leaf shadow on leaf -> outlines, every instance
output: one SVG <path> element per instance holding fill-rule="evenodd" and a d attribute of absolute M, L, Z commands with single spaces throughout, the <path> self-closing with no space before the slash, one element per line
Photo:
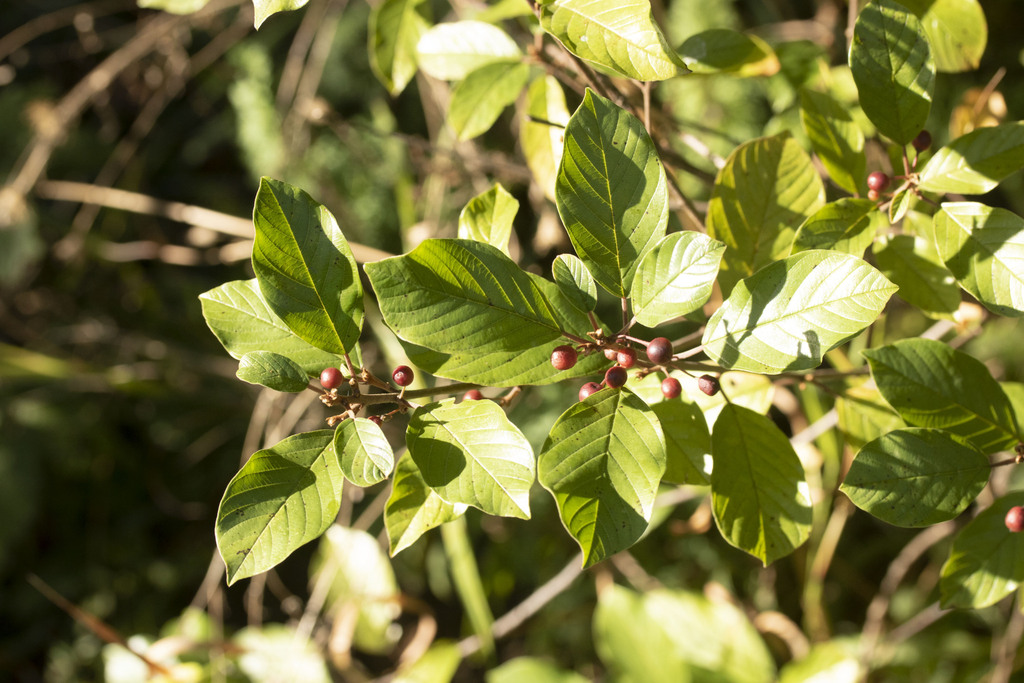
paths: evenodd
<path fill-rule="evenodd" d="M 282 456 L 269 453 L 259 455 L 259 471 L 244 478 L 265 479 L 265 473 L 272 472 L 274 480 L 271 484 L 255 482 L 253 486 L 224 501 L 224 508 L 233 503 L 232 509 L 223 509 L 218 525 L 222 536 L 238 525 L 246 523 L 255 518 L 269 516 L 268 525 L 278 511 L 264 512 L 262 508 L 279 500 L 279 508 L 285 505 L 286 499 L 303 490 L 316 486 L 317 478 L 308 467 Z M 252 508 L 260 508 L 253 512 Z"/>
<path fill-rule="evenodd" d="M 457 479 L 466 468 L 468 462 L 465 455 L 456 445 L 421 435 L 417 436 L 415 452 L 410 451 L 414 460 L 426 484 L 432 488 L 444 488 Z"/>
<path fill-rule="evenodd" d="M 1008 242 L 1010 231 L 1001 231 L 998 219 L 1012 213 L 999 209 L 994 209 L 986 216 L 977 216 L 977 221 L 971 228 L 970 236 L 964 240 L 954 255 L 942 260 L 959 284 L 970 279 L 973 275 L 975 279 L 986 270 L 985 264 L 992 261 L 996 252 Z M 1021 315 L 1009 307 L 990 302 L 983 302 L 986 306 L 1002 315 Z M 986 234 L 983 244 L 976 233 L 985 230 L 989 222 L 997 223 Z M 950 223 L 956 222 L 950 213 Z"/>

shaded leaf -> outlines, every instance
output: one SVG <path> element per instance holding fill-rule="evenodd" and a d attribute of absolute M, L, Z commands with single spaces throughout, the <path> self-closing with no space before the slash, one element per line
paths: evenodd
<path fill-rule="evenodd" d="M 495 402 L 484 400 L 455 403 L 453 398 L 442 402 L 428 404 L 413 411 L 406 434 L 407 445 L 424 481 L 445 501 L 473 506 L 489 514 L 526 519 L 530 518 L 529 493 L 535 474 L 534 454 L 529 443 Z"/>
<path fill-rule="evenodd" d="M 255 237 L 252 261 L 261 292 L 268 306 L 296 335 L 316 347 L 339 354 L 352 350 L 360 334 L 363 314 L 363 291 L 355 261 L 345 238 L 332 214 L 302 190 L 282 182 L 263 177 L 254 208 Z"/>
<path fill-rule="evenodd" d="M 261 385 L 281 392 L 300 392 L 307 388 L 309 382 L 309 378 L 305 371 L 297 363 L 286 357 L 276 353 L 265 351 L 248 352 L 242 357 L 236 375 L 239 379 L 252 384 Z"/>
<path fill-rule="evenodd" d="M 696 33 L 685 40 L 679 49 L 679 55 L 686 66 L 696 74 L 708 74 L 724 72 L 735 72 L 742 76 L 769 75 L 776 73 L 779 69 L 779 61 L 768 44 L 761 40 L 729 29 L 715 28 Z"/>
<path fill-rule="evenodd" d="M 835 407 L 838 415 L 838 425 L 846 440 L 857 451 L 866 444 L 890 432 L 906 426 L 902 419 L 885 401 L 878 390 L 872 385 L 862 385 L 847 388 L 836 401 Z"/>
<path fill-rule="evenodd" d="M 941 262 L 932 244 L 920 237 L 904 234 L 880 238 L 873 247 L 876 264 L 883 274 L 899 286 L 899 296 L 931 317 L 952 318 L 960 303 L 960 293 L 952 274 Z"/>
<path fill-rule="evenodd" d="M 983 363 L 965 353 L 951 348 L 940 342 L 923 339 L 905 339 L 890 345 L 862 352 L 869 362 L 873 378 L 881 394 L 909 425 L 946 430 L 961 437 L 983 453 L 988 454 L 1011 447 L 1017 440 L 1017 430 L 1012 409 L 1006 397 Z"/>
<path fill-rule="evenodd" d="M 526 107 L 520 129 L 520 143 L 525 159 L 536 182 L 549 200 L 555 202 L 555 185 L 564 145 L 564 128 L 570 118 L 561 86 L 553 76 L 547 75 L 534 80 L 528 89 Z"/>
<path fill-rule="evenodd" d="M 987 458 L 974 448 L 959 442 L 942 430 L 912 428 L 893 431 L 865 445 L 857 454 L 840 488 L 858 507 L 890 524 L 906 527 L 922 527 L 953 519 L 970 505 L 987 483 L 991 469 Z"/>
<path fill-rule="evenodd" d="M 1014 591 L 1024 579 L 1024 533 L 1010 533 L 1005 526 L 1004 517 L 1011 507 L 1024 505 L 1024 492 L 1018 491 L 997 499 L 990 507 L 980 513 L 959 532 L 955 539 L 948 559 L 942 568 L 940 582 L 941 604 L 943 608 L 967 608 L 980 609 L 994 604 Z"/>
<path fill-rule="evenodd" d="M 426 74 L 441 80 L 460 80 L 466 78 L 473 71 L 489 63 L 499 60 L 519 59 L 521 55 L 518 45 L 506 32 L 496 26 L 479 21 L 468 20 L 438 24 L 430 28 L 420 37 L 417 47 L 419 66 Z"/>
<path fill-rule="evenodd" d="M 935 67 L 930 48 L 920 20 L 895 0 L 875 0 L 862 9 L 855 23 L 849 61 L 863 111 L 880 132 L 899 144 L 907 144 L 923 129 L 929 114 L 934 89 Z"/>
<path fill-rule="evenodd" d="M 867 248 L 873 241 L 878 215 L 875 203 L 867 199 L 851 198 L 843 198 L 824 205 L 800 225 L 794 238 L 791 254 L 814 249 L 828 249 L 862 257 Z"/>
<path fill-rule="evenodd" d="M 463 209 L 459 216 L 458 235 L 459 239 L 470 239 L 490 244 L 508 255 L 509 251 L 508 247 L 513 227 L 513 222 L 519 207 L 519 202 L 498 182 L 489 190 L 473 198 Z"/>
<path fill-rule="evenodd" d="M 864 153 L 864 136 L 859 125 L 854 121 L 848 109 L 827 94 L 805 89 L 801 91 L 800 106 L 801 121 L 815 152 L 821 160 L 833 181 L 841 188 L 852 194 L 859 194 L 866 190 L 866 159 Z"/>
<path fill-rule="evenodd" d="M 670 45 L 653 19 L 649 0 L 543 0 L 540 4 L 542 27 L 554 36 L 571 52 L 577 56 L 617 72 L 626 77 L 641 81 L 657 81 L 664 80 L 689 72 Z"/>
<path fill-rule="evenodd" d="M 485 64 L 470 72 L 454 89 L 449 105 L 448 120 L 459 140 L 469 140 L 489 130 L 505 108 L 514 102 L 529 80 L 531 67 L 519 59 L 511 60 L 498 60 Z"/>
<path fill-rule="evenodd" d="M 394 464 L 394 456 L 390 445 L 380 427 L 369 419 L 357 417 L 343 420 L 335 427 L 334 446 L 343 475 L 355 485 L 363 487 L 371 486 L 384 480 L 392 471 Z"/>
<path fill-rule="evenodd" d="M 369 20 L 370 64 L 375 74 L 393 96 L 401 93 L 415 74 L 418 67 L 417 54 L 417 43 L 429 27 L 430 5 L 424 0 L 384 0 L 379 4 L 372 7 Z"/>
<path fill-rule="evenodd" d="M 554 495 L 564 527 L 578 542 L 583 553 L 583 566 L 588 567 L 636 542 L 645 531 L 652 515 L 655 496 L 666 466 L 665 438 L 656 415 L 641 399 L 627 389 L 603 389 L 571 407 L 561 415 L 553 426 L 538 458 L 538 481 Z"/>
<path fill-rule="evenodd" d="M 589 90 L 565 129 L 565 147 L 556 183 L 556 201 L 558 210 L 575 250 L 600 285 L 617 297 L 628 297 L 633 277 L 641 255 L 664 234 L 668 219 L 667 179 L 653 143 L 642 123 L 630 114 Z"/>
<path fill-rule="evenodd" d="M 934 219 L 934 239 L 939 256 L 962 287 L 990 310 L 1000 315 L 1015 317 L 1024 316 L 1024 219 L 1007 210 L 970 202 L 944 203 Z"/>
<path fill-rule="evenodd" d="M 726 244 L 718 282 L 727 296 L 738 281 L 788 253 L 797 227 L 823 205 L 825 196 L 823 184 L 808 155 L 786 132 L 773 137 L 756 139 L 739 146 L 730 156 L 716 179 L 709 205 L 707 220 L 708 235 Z"/>
<path fill-rule="evenodd" d="M 674 399 L 657 402 L 651 407 L 662 426 L 666 441 L 666 470 L 662 480 L 669 483 L 681 484 L 706 485 L 710 483 L 711 461 L 711 443 L 710 434 L 704 414 L 696 404 L 682 399 Z"/>
<path fill-rule="evenodd" d="M 914 198 L 914 193 L 908 186 L 907 188 L 897 189 L 892 195 L 889 205 L 888 213 L 890 223 L 894 225 L 903 219 L 909 209 Z"/>
<path fill-rule="evenodd" d="M 665 235 L 643 258 L 635 273 L 631 296 L 634 313 L 637 321 L 648 327 L 655 327 L 665 322 L 687 314 L 701 307 L 710 297 L 725 245 L 699 233 L 693 232 L 682 232 Z"/>
<path fill-rule="evenodd" d="M 899 0 L 902 4 L 912 11 L 920 19 L 932 51 L 938 72 L 962 72 L 978 68 L 987 43 L 987 26 L 984 13 L 978 0 Z"/>
<path fill-rule="evenodd" d="M 739 283 L 708 323 L 703 340 L 705 351 L 712 360 L 727 368 L 770 374 L 782 372 L 813 369 L 819 365 L 824 354 L 873 322 L 897 288 L 872 266 L 857 257 L 824 250 L 804 251 L 772 264 Z"/>
<path fill-rule="evenodd" d="M 411 545 L 429 530 L 454 519 L 463 514 L 467 506 L 463 504 L 453 504 L 444 500 L 428 486 L 410 454 L 407 452 L 399 458 L 395 470 L 391 493 L 385 507 L 383 518 L 389 539 L 390 555 L 395 555 Z"/>
<path fill-rule="evenodd" d="M 554 280 L 567 299 L 574 307 L 583 312 L 593 311 L 597 303 L 597 294 L 596 283 L 586 266 L 579 257 L 569 254 L 560 254 L 555 259 L 552 265 L 552 273 Z"/>
<path fill-rule="evenodd" d="M 142 8 L 162 10 L 174 14 L 189 14 L 198 11 L 208 4 L 211 0 L 137 0 L 138 7 Z"/>
<path fill-rule="evenodd" d="M 574 672 L 561 669 L 546 660 L 527 656 L 520 656 L 507 661 L 486 673 L 485 678 L 486 683 L 521 683 L 525 681 L 532 683 L 587 683 L 588 679 Z"/>
<path fill-rule="evenodd" d="M 424 655 L 411 664 L 401 666 L 392 679 L 392 683 L 449 683 L 452 679 L 461 662 L 459 648 L 456 643 L 438 639 L 434 641 Z"/>
<path fill-rule="evenodd" d="M 920 171 L 920 189 L 930 192 L 968 194 L 983 194 L 992 190 L 1006 177 L 1024 167 L 1024 122 L 1017 121 L 994 126 L 978 128 L 954 140 L 948 145 L 937 150 Z"/>
<path fill-rule="evenodd" d="M 269 449 L 257 451 L 229 483 L 219 507 L 216 526 L 217 546 L 226 565 L 228 585 L 276 566 L 302 545 L 320 536 L 333 522 L 339 510 L 343 479 L 333 445 L 333 430 L 319 430 L 290 436 Z"/>
<path fill-rule="evenodd" d="M 715 520 L 724 538 L 732 545 L 760 559 L 766 566 L 796 549 L 809 538 L 811 527 L 811 501 L 803 467 L 788 439 L 769 418 L 737 405 L 727 405 L 718 416 L 712 436 L 712 453 L 714 465 L 711 475 L 712 504 Z"/>

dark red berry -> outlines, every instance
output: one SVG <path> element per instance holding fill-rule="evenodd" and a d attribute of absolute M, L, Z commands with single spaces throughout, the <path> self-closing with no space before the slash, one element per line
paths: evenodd
<path fill-rule="evenodd" d="M 603 350 L 604 355 L 608 360 L 615 361 L 617 357 L 618 351 L 616 348 L 608 347 Z"/>
<path fill-rule="evenodd" d="M 1007 513 L 1005 517 L 1005 524 L 1008 530 L 1015 533 L 1020 532 L 1024 529 L 1024 507 L 1018 506 L 1013 506 Z"/>
<path fill-rule="evenodd" d="M 396 368 L 393 373 L 392 378 L 395 384 L 402 387 L 409 386 L 414 380 L 414 373 L 412 369 L 403 365 Z"/>
<path fill-rule="evenodd" d="M 618 350 L 616 356 L 616 360 L 619 365 L 625 368 L 631 368 L 634 366 L 637 359 L 637 355 L 635 351 L 630 348 Z"/>
<path fill-rule="evenodd" d="M 881 195 L 878 191 L 873 189 L 869 189 L 867 194 L 867 198 L 871 201 L 878 201 Z"/>
<path fill-rule="evenodd" d="M 368 418 L 371 422 L 379 426 L 382 424 L 383 420 L 380 415 L 373 415 Z"/>
<path fill-rule="evenodd" d="M 666 337 L 658 337 L 647 343 L 647 355 L 649 360 L 653 363 L 659 365 L 668 362 L 672 356 L 672 344 Z"/>
<path fill-rule="evenodd" d="M 676 378 L 668 377 L 661 382 L 661 390 L 664 396 L 668 399 L 677 398 L 681 393 L 681 384 Z"/>
<path fill-rule="evenodd" d="M 710 375 L 703 375 L 698 378 L 698 388 L 705 394 L 709 396 L 714 396 L 719 392 L 720 388 L 719 380 L 715 377 Z"/>
<path fill-rule="evenodd" d="M 876 171 L 869 174 L 867 178 L 867 185 L 869 189 L 881 192 L 885 190 L 890 185 L 890 177 L 885 173 L 880 171 Z"/>
<path fill-rule="evenodd" d="M 913 139 L 912 144 L 916 151 L 922 152 L 928 149 L 932 143 L 932 136 L 928 130 L 923 130 Z"/>
<path fill-rule="evenodd" d="M 626 383 L 628 376 L 627 370 L 623 367 L 617 365 L 607 369 L 605 376 L 605 383 L 608 387 L 615 388 L 621 387 Z"/>
<path fill-rule="evenodd" d="M 483 395 L 480 391 L 475 389 L 471 389 L 464 394 L 463 400 L 479 400 L 483 399 Z"/>
<path fill-rule="evenodd" d="M 552 352 L 551 357 L 551 363 L 554 368 L 560 371 L 567 370 L 575 366 L 577 359 L 577 353 L 574 348 L 568 345 L 557 346 Z"/>
<path fill-rule="evenodd" d="M 579 400 L 582 401 L 602 388 L 599 383 L 593 382 L 588 382 L 581 387 L 579 391 Z"/>
<path fill-rule="evenodd" d="M 342 383 L 344 378 L 340 370 L 335 367 L 328 367 L 323 370 L 320 375 L 320 382 L 325 390 L 330 390 L 338 388 Z"/>

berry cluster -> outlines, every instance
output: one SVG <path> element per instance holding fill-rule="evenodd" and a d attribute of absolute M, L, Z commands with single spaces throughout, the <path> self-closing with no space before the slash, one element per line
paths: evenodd
<path fill-rule="evenodd" d="M 889 187 L 892 180 L 887 173 L 880 171 L 874 171 L 868 175 L 866 181 L 868 188 L 867 198 L 873 201 L 878 201 Z M 927 150 L 932 145 L 932 136 L 928 130 L 921 130 L 911 143 L 918 154 Z M 915 182 L 909 179 L 914 177 L 911 172 L 917 163 L 916 157 L 911 165 L 904 154 L 904 163 L 907 168 L 908 176 L 908 182 Z"/>

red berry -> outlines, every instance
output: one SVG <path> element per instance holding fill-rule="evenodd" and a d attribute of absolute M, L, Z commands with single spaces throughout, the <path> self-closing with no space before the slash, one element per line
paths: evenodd
<path fill-rule="evenodd" d="M 878 201 L 881 195 L 878 191 L 873 189 L 869 189 L 867 194 L 867 198 L 871 201 Z"/>
<path fill-rule="evenodd" d="M 666 399 L 670 399 L 677 398 L 681 393 L 681 384 L 675 377 L 668 377 L 661 382 L 661 390 Z"/>
<path fill-rule="evenodd" d="M 618 351 L 616 348 L 608 347 L 603 350 L 604 355 L 608 360 L 615 361 L 617 357 Z"/>
<path fill-rule="evenodd" d="M 884 191 L 889 186 L 890 178 L 886 173 L 879 171 L 875 171 L 868 175 L 867 182 L 869 189 L 879 192 Z"/>
<path fill-rule="evenodd" d="M 551 357 L 551 363 L 554 368 L 560 371 L 568 370 L 577 364 L 577 353 L 574 348 L 568 345 L 557 346 L 552 352 Z"/>
<path fill-rule="evenodd" d="M 602 388 L 597 382 L 588 382 L 581 387 L 579 391 L 579 400 L 582 401 Z"/>
<path fill-rule="evenodd" d="M 607 369 L 605 376 L 605 384 L 609 387 L 614 388 L 618 388 L 624 385 L 628 378 L 628 374 L 625 368 L 617 365 Z"/>
<path fill-rule="evenodd" d="M 414 373 L 412 369 L 407 366 L 403 365 L 396 368 L 393 373 L 392 378 L 395 384 L 402 387 L 410 386 L 414 380 Z"/>
<path fill-rule="evenodd" d="M 463 400 L 480 400 L 484 398 L 481 392 L 475 389 L 471 389 L 464 394 Z"/>
<path fill-rule="evenodd" d="M 328 367 L 323 370 L 320 375 L 320 382 L 325 390 L 330 390 L 338 388 L 341 385 L 344 378 L 340 370 L 335 367 Z"/>
<path fill-rule="evenodd" d="M 670 360 L 672 356 L 672 344 L 666 337 L 658 337 L 647 343 L 647 355 L 649 360 L 656 365 L 664 364 Z"/>
<path fill-rule="evenodd" d="M 379 426 L 382 424 L 383 420 L 381 416 L 377 415 L 373 415 L 368 418 L 371 422 Z"/>
<path fill-rule="evenodd" d="M 618 351 L 616 355 L 616 360 L 618 364 L 624 368 L 630 368 L 634 366 L 637 359 L 637 354 L 632 348 L 627 348 Z"/>
<path fill-rule="evenodd" d="M 709 396 L 713 396 L 719 392 L 720 388 L 719 380 L 715 377 L 710 375 L 703 375 L 698 378 L 698 388 L 704 393 Z"/>
<path fill-rule="evenodd" d="M 1015 533 L 1020 532 L 1024 529 L 1024 507 L 1018 506 L 1013 506 L 1007 513 L 1005 517 L 1005 524 L 1008 530 Z"/>
<path fill-rule="evenodd" d="M 914 139 L 912 142 L 913 147 L 920 153 L 928 149 L 932 143 L 932 136 L 928 130 L 922 130 Z"/>

